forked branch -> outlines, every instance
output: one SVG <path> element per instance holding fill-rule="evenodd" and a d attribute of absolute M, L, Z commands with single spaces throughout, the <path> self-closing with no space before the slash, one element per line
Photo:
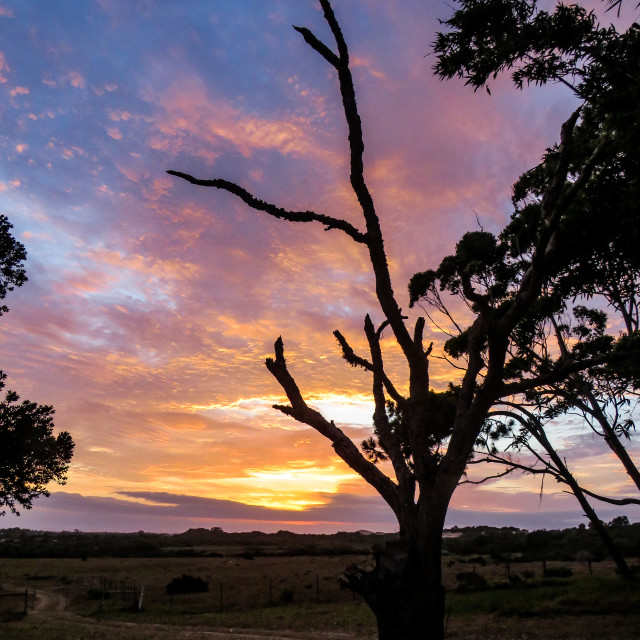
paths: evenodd
<path fill-rule="evenodd" d="M 274 405 L 274 408 L 302 423 L 309 425 L 330 441 L 336 453 L 342 460 L 376 489 L 398 516 L 400 516 L 402 507 L 397 485 L 389 478 L 374 464 L 367 460 L 348 436 L 331 421 L 327 420 L 321 413 L 307 405 L 294 379 L 288 370 L 284 354 L 283 338 L 279 337 L 274 346 L 275 358 L 266 358 L 266 367 L 283 389 L 291 405 Z"/>
<path fill-rule="evenodd" d="M 378 376 L 390 397 L 401 407 L 407 401 L 397 390 L 385 372 L 382 366 L 378 366 L 364 358 L 357 355 L 339 330 L 335 330 L 334 334 L 342 350 L 343 357 L 351 366 L 358 366 Z"/>

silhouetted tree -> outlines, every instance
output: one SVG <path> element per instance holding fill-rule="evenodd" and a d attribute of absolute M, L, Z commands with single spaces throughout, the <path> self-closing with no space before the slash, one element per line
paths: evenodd
<path fill-rule="evenodd" d="M 4 300 L 8 292 L 13 291 L 15 287 L 19 287 L 27 281 L 25 269 L 23 264 L 26 259 L 26 251 L 24 245 L 16 240 L 11 233 L 13 226 L 4 214 L 0 214 L 0 300 Z M 4 303 L 0 307 L 0 315 L 9 311 L 9 309 Z"/>
<path fill-rule="evenodd" d="M 346 361 L 371 373 L 374 403 L 373 435 L 364 442 L 364 455 L 336 424 L 308 405 L 287 365 L 282 338 L 275 341 L 275 357 L 266 359 L 267 368 L 283 389 L 290 403 L 275 408 L 318 431 L 330 441 L 337 454 L 379 492 L 397 516 L 401 538 L 377 551 L 372 571 L 354 569 L 345 576 L 350 587 L 362 594 L 376 615 L 380 639 L 439 639 L 443 637 L 444 592 L 441 579 L 442 533 L 449 502 L 466 469 L 476 441 L 493 406 L 504 398 L 511 398 L 567 378 L 577 372 L 612 362 L 629 362 L 628 351 L 636 345 L 633 335 L 622 344 L 615 339 L 585 352 L 573 350 L 568 358 L 546 356 L 544 366 L 534 366 L 513 351 L 530 325 L 541 326 L 536 314 L 542 308 L 548 316 L 576 296 L 586 296 L 591 283 L 586 276 L 574 279 L 572 288 L 559 285 L 586 248 L 598 250 L 603 257 L 612 238 L 607 228 L 585 230 L 588 245 L 573 244 L 568 255 L 562 246 L 588 186 L 612 141 L 608 131 L 602 131 L 589 155 L 576 156 L 577 132 L 587 116 L 578 108 L 562 126 L 561 136 L 533 209 L 515 210 L 512 222 L 499 238 L 483 231 L 466 234 L 438 269 L 415 275 L 410 284 L 411 304 L 421 302 L 430 320 L 432 313 L 442 312 L 454 328 L 452 338 L 444 345 L 446 357 L 458 359 L 462 377 L 446 391 L 439 393 L 430 388 L 429 364 L 433 346 L 424 347 L 425 317 L 421 317 L 410 328 L 392 287 L 379 219 L 364 177 L 363 138 L 345 40 L 328 0 L 319 1 L 336 43 L 337 53 L 306 28 L 294 28 L 337 72 L 349 135 L 351 184 L 363 214 L 364 230 L 343 219 L 312 211 L 291 211 L 261 200 L 237 184 L 221 179 L 200 179 L 178 171 L 168 172 L 194 184 L 232 192 L 254 209 L 291 222 L 318 222 L 329 230 L 340 230 L 368 251 L 375 282 L 375 291 L 385 320 L 377 326 L 367 314 L 363 326 L 369 348 L 369 357 L 357 355 L 341 332 L 334 332 Z M 409 367 L 407 390 L 402 392 L 385 369 L 381 344 L 382 330 L 391 329 Z M 447 304 L 446 295 L 459 296 L 466 304 L 464 317 L 473 316 L 471 324 L 464 329 Z M 483 49 L 482 32 L 471 58 L 492 57 L 492 51 Z M 396 476 L 393 481 L 375 463 L 388 458 Z M 504 2 L 517 12 L 524 2 Z"/>
<path fill-rule="evenodd" d="M 551 442 L 538 414 L 527 409 L 523 404 L 504 402 L 500 408 L 490 411 L 484 434 L 479 437 L 478 444 L 485 445 L 486 453 L 475 458 L 471 463 L 497 463 L 505 466 L 506 471 L 492 477 L 499 477 L 513 471 L 522 471 L 526 473 L 548 475 L 568 487 L 576 498 L 588 519 L 590 526 L 599 536 L 622 576 L 626 579 L 632 580 L 634 576 L 623 555 L 589 501 L 587 495 L 595 495 L 582 487 L 571 472 L 566 461 L 558 452 Z M 640 500 L 631 498 L 623 499 L 615 499 L 596 496 L 601 499 L 616 504 L 640 504 Z M 511 451 L 528 453 L 527 461 L 511 457 Z M 506 452 L 498 452 L 495 441 L 506 441 Z M 499 417 L 507 419 L 502 422 Z"/>
<path fill-rule="evenodd" d="M 614 339 L 607 334 L 607 326 L 622 326 L 622 335 L 632 341 L 639 327 L 640 261 L 638 215 L 640 165 L 637 150 L 640 143 L 640 93 L 639 89 L 640 29 L 636 23 L 623 33 L 599 26 L 594 12 L 577 5 L 558 5 L 553 12 L 540 11 L 532 1 L 491 0 L 484 2 L 463 1 L 447 24 L 452 30 L 439 35 L 435 48 L 439 54 L 437 70 L 442 77 L 460 76 L 476 89 L 484 87 L 499 74 L 509 70 L 516 86 L 561 82 L 583 101 L 581 119 L 574 131 L 574 147 L 569 162 L 571 179 L 603 141 L 607 142 L 582 193 L 565 215 L 565 231 L 561 239 L 564 267 L 547 293 L 546 307 L 538 310 L 516 342 L 516 354 L 528 367 L 539 370 L 549 366 L 549 351 L 569 360 L 573 352 L 594 353 L 611 348 Z M 533 390 L 493 413 L 516 420 L 511 424 L 493 420 L 487 426 L 488 460 L 507 463 L 508 468 L 549 474 L 569 486 L 625 576 L 632 574 L 587 500 L 587 496 L 615 504 L 639 504 L 638 498 L 612 498 L 578 485 L 565 460 L 557 454 L 544 430 L 552 420 L 569 413 L 577 414 L 614 452 L 639 490 L 640 472 L 623 443 L 636 430 L 632 403 L 638 382 L 636 366 L 595 367 Z M 530 246 L 530 223 L 537 221 L 543 191 L 549 186 L 560 149 L 549 149 L 542 163 L 522 176 L 515 186 L 513 200 L 517 214 L 511 226 L 520 250 Z M 528 452 L 533 465 L 496 452 L 498 441 L 508 449 Z M 578 295 L 597 306 L 590 308 L 580 304 L 569 307 Z M 603 225 L 607 225 L 607 241 L 596 237 Z M 608 2 L 610 8 L 620 8 L 621 2 Z"/>
<path fill-rule="evenodd" d="M 53 407 L 28 401 L 19 402 L 19 397 L 14 391 L 7 391 L 0 403 L 0 509 L 8 507 L 10 511 L 19 515 L 17 505 L 30 510 L 34 499 L 41 495 L 48 496 L 47 484 L 53 481 L 64 484 L 74 446 L 71 436 L 66 431 L 53 436 Z M 0 215 L 0 300 L 4 300 L 7 293 L 27 281 L 23 263 L 26 259 L 26 249 L 11 234 L 12 226 L 5 215 Z M 6 375 L 0 370 L 0 392 L 5 386 Z M 4 303 L 0 308 L 0 316 L 9 310 Z M 0 515 L 4 515 L 7 511 L 1 510 Z"/>

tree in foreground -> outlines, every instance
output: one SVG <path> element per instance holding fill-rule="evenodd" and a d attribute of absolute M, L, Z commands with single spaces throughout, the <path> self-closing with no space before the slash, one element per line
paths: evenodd
<path fill-rule="evenodd" d="M 400 539 L 376 553 L 373 570 L 352 570 L 344 577 L 350 587 L 362 594 L 376 616 L 381 640 L 443 639 L 444 595 L 441 578 L 442 535 L 449 502 L 464 473 L 492 408 L 501 401 L 565 380 L 576 373 L 630 360 L 627 352 L 633 350 L 635 334 L 620 342 L 615 336 L 587 349 L 574 349 L 565 357 L 543 354 L 543 363 L 521 354 L 526 334 L 546 324 L 540 321 L 577 298 L 588 296 L 600 283 L 576 277 L 571 287 L 564 287 L 574 264 L 595 248 L 604 256 L 613 238 L 607 228 L 585 228 L 585 242 L 564 246 L 588 190 L 613 141 L 608 131 L 599 132 L 589 153 L 575 154 L 587 112 L 579 107 L 565 122 L 552 160 L 545 165 L 545 176 L 530 208 L 515 210 L 511 223 L 499 237 L 483 231 L 466 234 L 438 268 L 415 275 L 410 284 L 410 302 L 422 304 L 429 320 L 440 311 L 454 329 L 444 348 L 447 358 L 457 359 L 460 378 L 443 393 L 431 389 L 429 367 L 433 346 L 424 346 L 425 316 L 409 326 L 392 287 L 380 223 L 364 174 L 364 145 L 346 42 L 329 1 L 319 1 L 335 42 L 336 52 L 306 28 L 295 27 L 306 42 L 336 70 L 349 134 L 351 184 L 362 211 L 364 227 L 360 229 L 343 219 L 312 211 L 292 211 L 264 201 L 237 184 L 221 179 L 200 179 L 178 171 L 168 172 L 193 184 L 225 190 L 241 198 L 249 207 L 290 222 L 316 222 L 347 235 L 368 252 L 383 320 L 377 327 L 369 314 L 363 320 L 369 355 L 357 354 L 339 330 L 334 332 L 345 361 L 371 374 L 374 405 L 372 436 L 362 444 L 362 450 L 332 421 L 308 405 L 286 361 L 283 338 L 276 339 L 274 357 L 266 360 L 266 366 L 282 388 L 290 404 L 274 408 L 313 428 L 328 439 L 339 456 L 377 490 L 391 508 L 399 523 Z M 392 380 L 384 365 L 380 335 L 388 328 L 392 333 L 408 364 L 408 379 L 400 384 Z M 463 317 L 473 321 L 465 327 L 447 305 L 447 296 L 457 296 L 466 303 Z M 498 3 L 516 13 L 527 3 L 507 0 Z M 388 459 L 396 478 L 388 477 L 376 463 Z"/>
<path fill-rule="evenodd" d="M 47 485 L 52 481 L 64 484 L 70 461 L 73 455 L 74 443 L 68 432 L 62 432 L 54 436 L 53 407 L 28 401 L 22 401 L 14 391 L 7 391 L 0 404 L 0 515 L 4 515 L 7 507 L 11 512 L 19 515 L 19 507 L 30 509 L 34 500 L 41 495 L 48 496 Z M 12 226 L 5 215 L 0 215 L 0 300 L 4 300 L 7 293 L 27 281 L 23 263 L 27 256 L 24 246 L 11 235 Z M 0 370 L 0 392 L 5 388 L 6 375 Z M 10 310 L 3 304 L 0 308 L 0 315 Z"/>
<path fill-rule="evenodd" d="M 637 150 L 640 140 L 640 88 L 638 64 L 640 57 L 640 29 L 634 23 L 625 34 L 599 25 L 594 14 L 577 5 L 559 5 L 551 12 L 538 10 L 534 2 L 487 1 L 482 3 L 464 0 L 446 24 L 451 30 L 439 35 L 435 48 L 439 55 L 437 71 L 443 78 L 462 76 L 474 89 L 485 88 L 497 75 L 509 71 L 515 85 L 561 83 L 583 102 L 581 119 L 574 132 L 574 150 L 569 164 L 579 168 L 605 139 L 607 144 L 576 204 L 565 215 L 567 232 L 561 240 L 567 266 L 548 294 L 557 298 L 556 306 L 543 309 L 516 345 L 521 356 L 532 369 L 549 366 L 545 353 L 554 352 L 564 358 L 571 358 L 571 351 L 593 352 L 610 348 L 612 339 L 606 328 L 614 325 L 630 340 L 639 329 L 640 264 L 638 214 L 640 165 Z M 570 489 L 615 560 L 622 575 L 632 577 L 629 568 L 588 501 L 588 497 L 618 505 L 640 504 L 639 498 L 613 498 L 579 485 L 564 458 L 556 451 L 547 433 L 556 418 L 569 414 L 578 416 L 613 452 L 636 487 L 640 490 L 640 472 L 624 444 L 634 433 L 638 375 L 632 368 L 595 367 L 533 390 L 515 401 L 511 399 L 493 410 L 484 440 L 486 455 L 473 460 L 506 464 L 508 469 L 549 474 Z M 524 174 L 515 186 L 513 200 L 518 216 L 520 247 L 526 247 L 526 219 L 537 214 L 541 194 L 549 183 L 559 150 L 551 147 L 541 164 Z M 566 293 L 593 301 L 591 308 L 577 303 L 570 308 L 565 301 Z M 510 451 L 524 452 L 530 462 L 510 456 Z M 606 225 L 608 240 L 597 239 L 597 232 Z M 622 2 L 608 2 L 609 8 L 619 10 Z M 507 450 L 498 453 L 498 442 Z"/>

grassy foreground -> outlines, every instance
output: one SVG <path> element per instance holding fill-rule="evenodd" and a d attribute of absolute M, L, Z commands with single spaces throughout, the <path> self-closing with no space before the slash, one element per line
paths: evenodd
<path fill-rule="evenodd" d="M 304 556 L 288 558 L 244 558 L 86 559 L 29 559 L 0 561 L 0 593 L 29 591 L 28 613 L 22 614 L 24 599 L 15 598 L 13 608 L 0 597 L 0 639 L 5 640 L 59 640 L 127 638 L 133 640 L 180 640 L 184 638 L 334 638 L 375 639 L 375 620 L 364 603 L 340 587 L 336 578 L 349 562 L 363 562 L 363 557 L 330 556 L 321 558 Z M 544 578 L 540 564 L 514 564 L 509 567 L 488 561 L 476 564 L 462 558 L 448 560 L 445 569 L 449 637 L 461 639 L 576 640 L 635 640 L 640 638 L 640 586 L 622 582 L 608 562 L 594 563 L 591 576 L 585 563 L 562 563 L 563 571 L 573 575 L 561 578 Z M 210 582 L 208 592 L 176 596 L 172 604 L 164 588 L 174 577 L 184 574 L 199 576 Z M 130 598 L 124 602 L 118 590 L 145 585 L 141 611 L 137 611 Z M 101 593 L 100 580 L 107 577 L 113 590 L 108 596 Z"/>

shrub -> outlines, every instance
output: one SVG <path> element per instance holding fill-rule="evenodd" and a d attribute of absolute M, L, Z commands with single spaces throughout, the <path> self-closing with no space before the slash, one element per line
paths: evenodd
<path fill-rule="evenodd" d="M 167 584 L 166 589 L 167 594 L 171 595 L 193 593 L 200 593 L 208 591 L 208 582 L 207 582 L 201 578 L 184 574 L 180 577 L 174 578 L 171 582 Z"/>
<path fill-rule="evenodd" d="M 280 599 L 282 603 L 289 603 L 293 601 L 294 597 L 294 590 L 290 588 L 286 588 L 281 591 Z"/>
<path fill-rule="evenodd" d="M 470 591 L 483 589 L 487 588 L 488 584 L 486 579 L 482 575 L 478 574 L 474 571 L 468 571 L 466 572 L 460 572 L 456 574 L 456 579 L 458 582 L 456 589 L 458 591 Z"/>

